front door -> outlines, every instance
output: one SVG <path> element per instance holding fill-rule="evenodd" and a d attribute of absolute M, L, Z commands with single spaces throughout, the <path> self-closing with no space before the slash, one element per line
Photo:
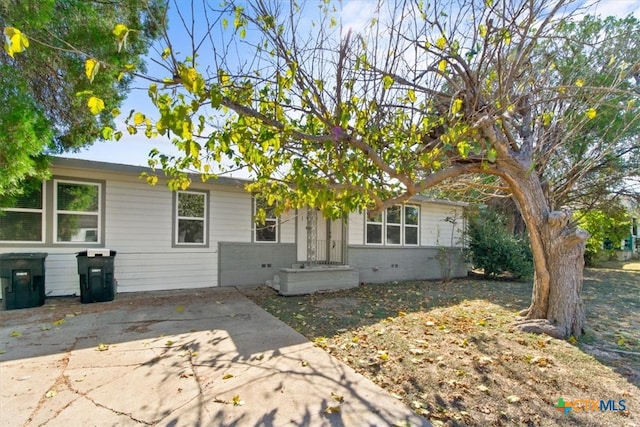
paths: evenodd
<path fill-rule="evenodd" d="M 319 212 L 308 209 L 302 209 L 298 211 L 297 220 L 297 254 L 298 262 L 302 263 L 321 264 L 329 264 L 340 265 L 345 264 L 344 238 L 346 229 L 345 221 L 341 220 L 329 220 L 324 218 Z"/>

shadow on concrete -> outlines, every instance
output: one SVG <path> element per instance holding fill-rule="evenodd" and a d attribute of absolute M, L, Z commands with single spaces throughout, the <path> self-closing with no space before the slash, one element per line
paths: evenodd
<path fill-rule="evenodd" d="M 234 289 L 224 288 L 117 295 L 116 301 L 82 305 L 77 298 L 50 298 L 43 307 L 0 312 L 0 422 L 3 426 L 24 425 L 114 425 L 269 426 L 281 425 L 376 426 L 405 422 L 409 425 L 430 425 L 427 421 L 348 367 L 312 345 L 301 335 L 260 308 Z"/>

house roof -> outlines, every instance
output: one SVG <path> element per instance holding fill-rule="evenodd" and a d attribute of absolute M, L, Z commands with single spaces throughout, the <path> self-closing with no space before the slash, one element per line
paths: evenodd
<path fill-rule="evenodd" d="M 90 160 L 62 157 L 53 157 L 53 166 L 62 167 L 72 169 L 88 169 L 121 174 L 138 176 L 143 173 L 156 173 L 162 176 L 162 169 L 153 170 L 149 167 L 128 165 L 124 164 L 105 162 Z M 211 183 L 234 186 L 242 186 L 251 181 L 247 179 L 220 176 L 211 180 Z M 189 177 L 193 180 L 201 180 L 198 174 L 188 173 Z"/>
<path fill-rule="evenodd" d="M 147 173 L 152 172 L 157 173 L 162 171 L 154 170 L 149 167 L 128 165 L 124 164 L 97 161 L 64 157 L 54 157 L 53 162 L 54 166 L 62 167 L 72 169 L 92 170 L 137 176 L 145 172 Z M 431 203 L 462 207 L 468 206 L 468 203 L 456 201 L 452 201 L 440 199 L 435 199 L 421 195 L 415 195 L 409 200 L 414 202 Z M 248 179 L 220 176 L 210 182 L 212 183 L 240 187 L 252 181 Z M 200 180 L 199 174 L 189 174 L 193 181 Z"/>

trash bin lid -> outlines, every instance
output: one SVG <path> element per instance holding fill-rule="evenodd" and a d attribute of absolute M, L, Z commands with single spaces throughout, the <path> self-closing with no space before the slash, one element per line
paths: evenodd
<path fill-rule="evenodd" d="M 8 253 L 0 254 L 0 260 L 7 260 L 28 259 L 45 259 L 48 255 L 48 253 L 44 253 L 38 252 L 40 253 Z"/>
<path fill-rule="evenodd" d="M 116 251 L 105 248 L 91 248 L 93 249 L 89 249 L 82 251 L 78 252 L 75 257 L 92 257 L 101 256 L 106 257 L 110 256 L 115 257 L 116 253 Z"/>
<path fill-rule="evenodd" d="M 111 251 L 108 249 L 103 248 L 100 248 L 96 249 L 87 249 L 87 257 L 104 256 L 109 256 Z"/>

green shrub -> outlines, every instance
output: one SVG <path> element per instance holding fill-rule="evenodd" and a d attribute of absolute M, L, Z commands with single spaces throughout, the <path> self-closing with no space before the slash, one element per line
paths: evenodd
<path fill-rule="evenodd" d="M 483 269 L 485 277 L 494 277 L 506 272 L 511 273 L 515 279 L 528 278 L 533 275 L 533 266 L 531 249 L 528 240 L 515 236 L 507 231 L 505 218 L 497 212 L 487 209 L 471 210 L 467 215 L 468 223 L 467 234 L 472 261 L 474 268 Z"/>

